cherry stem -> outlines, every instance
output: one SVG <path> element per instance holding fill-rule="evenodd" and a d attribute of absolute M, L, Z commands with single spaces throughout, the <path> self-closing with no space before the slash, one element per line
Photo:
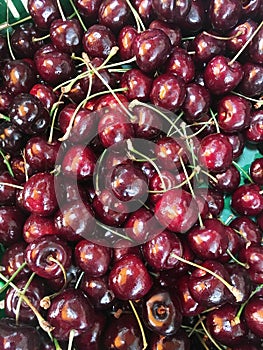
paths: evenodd
<path fill-rule="evenodd" d="M 111 60 L 111 58 L 115 56 L 119 50 L 119 47 L 117 46 L 113 46 L 115 47 L 112 47 L 109 54 L 102 64 L 98 67 L 98 70 L 105 68 L 106 64 Z"/>
<path fill-rule="evenodd" d="M 68 346 L 67 350 L 72 350 L 74 337 L 75 337 L 75 332 L 77 332 L 73 329 L 72 329 L 69 334 L 69 339 Z"/>
<path fill-rule="evenodd" d="M 240 97 L 242 97 L 252 102 L 253 102 L 257 103 L 253 106 L 257 109 L 261 107 L 262 104 L 263 106 L 263 96 L 259 99 L 255 99 L 244 95 L 234 91 L 231 91 L 231 93 Z"/>
<path fill-rule="evenodd" d="M 23 295 L 22 296 L 23 301 L 27 304 L 32 311 L 33 311 L 37 318 L 40 326 L 43 330 L 49 334 L 51 333 L 54 328 L 48 323 L 34 306 L 28 298 L 27 296 Z M 21 290 L 14 284 L 11 282 L 10 281 L 10 285 L 17 293 L 19 295 L 21 294 Z M 8 280 L 1 272 L 0 275 L 0 280 L 1 278 L 4 282 L 8 282 Z"/>
<path fill-rule="evenodd" d="M 177 132 L 177 128 L 176 123 L 180 120 L 184 113 L 185 112 L 181 112 L 173 122 L 172 120 L 172 125 L 168 131 L 167 133 L 167 137 L 170 137 Z M 175 130 L 172 134 L 171 132 L 174 128 Z"/>
<path fill-rule="evenodd" d="M 206 344 L 205 343 L 203 338 L 201 338 L 201 337 L 197 332 L 196 335 L 203 346 L 205 350 L 210 350 Z"/>
<path fill-rule="evenodd" d="M 231 60 L 229 63 L 229 65 L 232 65 L 237 59 L 250 43 L 260 30 L 261 29 L 263 25 L 263 21 L 262 21 L 253 33 L 248 39 L 246 42 L 233 58 Z"/>
<path fill-rule="evenodd" d="M 127 143 L 127 147 L 129 151 L 134 153 L 140 156 L 141 157 L 146 159 L 155 169 L 159 176 L 162 183 L 162 186 L 165 191 L 167 191 L 167 189 L 166 185 L 164 181 L 161 173 L 160 170 L 154 161 L 152 161 L 152 159 L 135 149 L 134 148 L 130 139 L 129 139 L 125 142 Z"/>
<path fill-rule="evenodd" d="M 51 123 L 49 136 L 48 140 L 48 144 L 50 144 L 52 143 L 54 130 L 55 122 L 58 111 L 58 106 L 63 103 L 62 102 L 61 100 L 63 96 L 63 94 L 60 94 L 58 101 L 54 104 L 52 109 L 50 113 L 51 117 L 52 115 L 52 119 Z"/>
<path fill-rule="evenodd" d="M 243 263 L 236 258 L 229 249 L 227 249 L 227 253 L 231 258 L 234 262 L 243 267 L 247 269 L 248 269 L 248 265 L 245 263 Z"/>
<path fill-rule="evenodd" d="M 253 181 L 251 177 L 249 175 L 237 162 L 233 161 L 232 163 L 237 167 L 239 171 L 241 171 L 250 182 L 253 183 Z"/>
<path fill-rule="evenodd" d="M 82 27 L 85 32 L 87 31 L 87 28 L 82 19 L 73 1 L 74 0 L 69 0 L 70 3 L 74 11 L 74 12 L 78 18 L 79 21 Z"/>
<path fill-rule="evenodd" d="M 129 237 L 122 234 L 117 231 L 115 231 L 108 226 L 101 223 L 97 221 L 96 222 L 97 225 L 105 230 L 110 232 L 117 236 L 121 237 L 122 238 L 131 242 L 133 242 L 133 240 Z"/>
<path fill-rule="evenodd" d="M 0 186 L 6 186 L 22 190 L 25 188 L 22 186 L 8 183 L 0 182 Z"/>
<path fill-rule="evenodd" d="M 261 284 L 257 286 L 253 292 L 252 290 L 252 292 L 248 298 L 241 306 L 237 313 L 236 318 L 240 319 L 242 313 L 245 307 L 251 298 L 263 288 L 263 284 Z"/>
<path fill-rule="evenodd" d="M 79 285 L 80 284 L 83 277 L 85 273 L 86 272 L 82 271 L 76 283 L 74 288 L 77 289 L 78 289 Z"/>
<path fill-rule="evenodd" d="M 192 335 L 197 329 L 197 328 L 201 322 L 201 321 L 205 320 L 205 318 L 207 317 L 203 316 L 201 317 L 200 317 L 191 330 L 191 332 L 189 332 L 188 337 L 190 338 Z"/>
<path fill-rule="evenodd" d="M 129 303 L 135 316 L 139 326 L 141 332 L 143 343 L 143 349 L 141 350 L 145 350 L 147 347 L 148 346 L 145 334 L 144 329 L 141 322 L 140 318 L 134 305 L 132 301 L 130 300 L 129 299 Z"/>
<path fill-rule="evenodd" d="M 10 117 L 7 116 L 1 113 L 0 114 L 0 119 L 4 119 L 6 121 L 10 122 Z"/>
<path fill-rule="evenodd" d="M 201 323 L 203 330 L 204 328 L 205 333 L 209 339 L 214 345 L 218 350 L 222 350 L 222 349 L 218 344 L 213 338 L 206 328 L 203 322 L 203 319 L 202 321 L 200 317 L 200 325 Z"/>
<path fill-rule="evenodd" d="M 211 34 L 211 33 L 204 31 L 203 34 L 213 38 L 215 39 L 222 40 L 231 40 L 238 37 L 242 34 L 244 33 L 241 30 L 236 33 L 236 34 L 229 37 L 223 37 Z"/>
<path fill-rule="evenodd" d="M 16 277 L 24 268 L 27 264 L 25 261 L 12 275 L 10 278 L 0 290 L 0 294 L 4 292 L 5 290 Z"/>
<path fill-rule="evenodd" d="M 0 25 L 0 31 L 5 30 L 7 29 L 15 26 L 28 21 L 32 19 L 32 18 L 30 15 L 17 21 L 11 24 L 10 24 L 7 22 L 4 23 Z"/>
<path fill-rule="evenodd" d="M 62 349 L 59 344 L 57 339 L 55 338 L 53 338 L 53 342 L 55 346 L 55 350 L 62 350 Z"/>
<path fill-rule="evenodd" d="M 49 38 L 50 36 L 50 34 L 48 34 L 42 37 L 34 37 L 32 38 L 32 42 L 36 42 L 44 40 Z"/>
<path fill-rule="evenodd" d="M 214 113 L 212 109 L 210 107 L 210 110 L 211 116 L 214 121 L 217 133 L 220 133 L 220 130 L 217 119 L 216 118 L 217 113 Z"/>
<path fill-rule="evenodd" d="M 2 156 L 4 164 L 5 164 L 8 170 L 8 171 L 13 178 L 14 176 L 14 174 L 11 166 L 8 160 L 8 156 L 3 153 L 1 149 L 0 150 L 0 155 Z"/>
<path fill-rule="evenodd" d="M 29 177 L 28 174 L 28 165 L 26 161 L 25 152 L 25 148 L 21 153 L 22 159 L 23 157 L 24 169 L 25 179 L 27 183 Z"/>
<path fill-rule="evenodd" d="M 97 195 L 100 193 L 99 182 L 100 175 L 99 172 L 101 165 L 102 162 L 108 150 L 106 149 L 105 149 L 100 156 L 100 157 L 97 163 L 98 164 L 97 166 L 95 178 L 95 191 Z"/>
<path fill-rule="evenodd" d="M 142 20 L 139 14 L 132 5 L 130 1 L 128 0 L 126 0 L 127 3 L 130 8 L 130 9 L 132 12 L 136 22 L 138 34 L 139 33 L 142 31 L 145 31 L 146 29 Z"/>
<path fill-rule="evenodd" d="M 65 16 L 61 5 L 60 0 L 55 1 L 57 2 L 57 7 L 58 5 L 59 12 L 63 21 L 66 21 L 66 17 Z"/>
<path fill-rule="evenodd" d="M 19 322 L 19 318 L 20 310 L 23 299 L 24 295 L 25 297 L 26 292 L 32 281 L 35 276 L 35 273 L 32 273 L 25 285 L 23 289 L 20 293 L 16 309 L 16 324 L 20 323 Z"/>
<path fill-rule="evenodd" d="M 65 288 L 67 281 L 67 276 L 66 271 L 64 267 L 61 263 L 61 262 L 56 259 L 51 255 L 49 257 L 48 255 L 47 261 L 49 262 L 53 262 L 57 264 L 60 268 L 63 274 L 64 282 L 64 284 L 62 288 L 63 289 Z"/>
<path fill-rule="evenodd" d="M 233 286 L 225 280 L 221 276 L 209 269 L 203 266 L 199 265 L 195 263 L 185 259 L 178 255 L 174 253 L 171 253 L 170 255 L 180 261 L 184 263 L 194 267 L 202 270 L 210 274 L 224 284 L 227 289 L 233 294 L 236 299 L 237 303 L 238 302 L 242 300 L 242 294 L 237 288 Z"/>
<path fill-rule="evenodd" d="M 194 133 L 190 135 L 187 135 L 183 138 L 188 139 L 192 138 L 194 137 L 201 133 L 207 126 L 209 124 L 211 124 L 210 119 L 209 121 L 202 123 L 204 124 L 199 130 Z M 190 127 L 190 125 L 186 125 L 186 127 Z M 198 122 L 197 124 L 193 124 L 193 126 L 196 125 L 198 125 Z"/>

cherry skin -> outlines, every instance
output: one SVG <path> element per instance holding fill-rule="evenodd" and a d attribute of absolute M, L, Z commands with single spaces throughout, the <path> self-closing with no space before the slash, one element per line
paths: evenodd
<path fill-rule="evenodd" d="M 245 132 L 245 136 L 247 140 L 253 143 L 259 143 L 263 141 L 263 133 L 262 128 L 263 118 L 263 114 L 262 110 L 255 110 L 257 111 L 252 111 L 251 116 L 250 124 L 248 129 Z"/>
<path fill-rule="evenodd" d="M 208 206 L 209 213 L 214 217 L 218 217 L 222 211 L 224 207 L 224 199 L 223 194 L 220 193 L 211 189 L 203 188 L 198 188 L 196 191 L 200 196 L 204 198 Z"/>
<path fill-rule="evenodd" d="M 241 16 L 242 8 L 242 7 L 241 3 L 237 0 L 226 0 L 223 2 L 218 3 L 216 0 L 212 0 L 210 3 L 209 12 L 209 19 L 210 17 L 212 27 L 217 31 L 225 32 L 234 27 L 238 22 Z"/>
<path fill-rule="evenodd" d="M 241 65 L 236 61 L 230 64 L 230 59 L 224 56 L 216 56 L 210 60 L 207 65 L 204 71 L 204 78 L 205 84 L 209 91 L 213 94 L 217 95 L 221 95 L 229 92 L 235 88 L 239 84 L 243 77 L 243 71 Z"/>
<path fill-rule="evenodd" d="M 255 184 L 262 186 L 263 184 L 263 158 L 257 158 L 259 159 L 255 159 L 251 164 L 250 169 L 250 175 Z"/>
<path fill-rule="evenodd" d="M 246 62 L 242 67 L 244 74 L 243 78 L 238 86 L 238 91 L 242 94 L 249 97 L 253 97 L 261 95 L 263 91 L 262 84 L 263 86 L 262 76 L 263 70 L 261 65 L 254 63 L 250 62 Z"/>
<path fill-rule="evenodd" d="M 22 199 L 24 208 L 31 213 L 37 214 L 43 216 L 48 216 L 55 212 L 57 208 L 57 201 L 55 193 L 54 180 L 54 176 L 48 173 L 37 173 L 30 178 L 25 184 L 22 193 Z"/>
<path fill-rule="evenodd" d="M 226 171 L 222 173 L 218 173 L 213 175 L 217 180 L 217 182 L 213 181 L 213 179 L 209 178 L 209 184 L 216 190 L 221 192 L 228 193 L 228 194 L 234 192 L 238 187 L 240 183 L 240 174 L 236 167 L 232 164 Z"/>
<path fill-rule="evenodd" d="M 261 44 L 263 37 L 263 32 L 262 27 L 253 39 L 249 46 L 249 51 L 250 59 L 257 64 L 262 64 L 263 62 L 263 52 Z"/>
<path fill-rule="evenodd" d="M 35 240 L 28 245 L 25 254 L 27 263 L 31 270 L 41 277 L 48 279 L 54 279 L 63 275 L 63 272 L 60 265 L 62 265 L 65 269 L 70 266 L 71 258 L 71 251 L 70 247 L 66 243 L 66 242 L 56 236 L 51 236 L 47 236 L 41 237 Z M 51 258 L 56 260 L 56 261 L 49 259 Z M 59 263 L 55 262 L 58 261 Z"/>
<path fill-rule="evenodd" d="M 233 157 L 233 152 L 232 147 L 226 136 L 219 134 L 212 134 L 207 136 L 201 140 L 200 147 L 198 151 L 198 158 L 201 165 L 205 167 L 212 172 L 222 172 L 228 169 L 232 163 Z"/>
<path fill-rule="evenodd" d="M 19 150 L 23 148 L 25 141 L 23 135 L 21 131 L 17 130 L 16 126 L 9 122 L 4 122 L 0 124 L 0 146 L 3 151 L 8 153 L 12 155 L 17 154 L 21 151 Z"/>
<path fill-rule="evenodd" d="M 169 37 L 171 44 L 173 47 L 180 46 L 182 36 L 180 28 L 172 25 L 170 27 L 165 21 L 159 20 L 158 19 L 153 21 L 152 21 L 149 26 L 149 29 L 159 29 L 161 30 Z"/>
<path fill-rule="evenodd" d="M 25 261 L 25 250 L 27 245 L 24 241 L 20 241 L 11 245 L 6 249 L 2 256 L 2 258 L 1 263 L 4 268 L 4 274 L 9 277 L 13 277 L 12 276 L 22 265 Z M 25 266 L 19 273 L 15 279 L 15 281 L 29 276 L 30 270 L 28 266 Z"/>
<path fill-rule="evenodd" d="M 58 340 L 65 341 L 69 339 L 70 330 L 74 330 L 75 337 L 91 328 L 93 320 L 94 315 L 94 311 L 88 299 L 85 295 L 81 290 L 71 289 L 67 289 L 54 298 L 48 311 L 47 319 L 49 323 L 55 327 L 52 333 Z"/>
<path fill-rule="evenodd" d="M 178 330 L 181 324 L 182 320 L 182 316 L 179 307 L 178 301 L 176 297 L 171 293 L 166 290 L 157 288 L 152 291 L 143 299 L 142 306 L 142 311 L 143 319 L 145 326 L 155 333 L 165 336 L 175 334 Z"/>
<path fill-rule="evenodd" d="M 245 146 L 245 138 L 243 134 L 244 133 L 223 134 L 228 138 L 228 140 L 232 146 L 233 152 L 233 158 L 234 160 L 238 159 L 241 155 Z"/>
<path fill-rule="evenodd" d="M 236 53 L 240 50 L 250 37 L 257 27 L 257 25 L 253 20 L 249 19 L 248 20 L 234 27 L 228 34 L 231 38 L 232 35 L 233 39 L 227 40 L 227 48 L 234 53 Z"/>
<path fill-rule="evenodd" d="M 261 193 L 260 195 L 260 187 L 256 185 L 252 184 L 248 184 L 250 185 L 244 185 L 240 186 L 234 193 L 233 192 L 231 205 L 234 210 L 241 215 L 255 215 L 260 214 L 260 213 L 263 209 L 263 197 Z"/>
<path fill-rule="evenodd" d="M 210 35 L 205 32 L 201 32 L 194 38 L 192 43 L 193 49 L 195 53 L 194 57 L 196 61 L 201 63 L 205 63 L 209 62 L 212 58 L 218 55 L 222 55 L 225 53 L 226 47 L 226 42 L 223 40 L 218 39 Z"/>
<path fill-rule="evenodd" d="M 136 58 L 136 62 L 138 66 L 143 72 L 148 73 L 154 73 L 167 59 L 171 49 L 171 45 L 170 41 L 168 37 L 162 30 L 158 29 L 149 29 L 145 31 L 138 34 L 134 40 L 132 46 L 133 53 Z"/>
<path fill-rule="evenodd" d="M 57 100 L 57 97 L 53 90 L 49 85 L 41 84 L 35 84 L 31 89 L 29 93 L 38 98 L 42 103 L 45 108 L 49 111 L 51 110 L 51 108 Z"/>
<path fill-rule="evenodd" d="M 232 222 L 231 220 L 230 227 L 235 230 L 237 234 L 239 234 L 241 241 L 241 246 L 245 246 L 248 242 L 249 244 L 254 243 L 259 246 L 261 239 L 261 233 L 259 228 L 255 222 L 248 217 L 246 216 L 236 217 Z"/>
<path fill-rule="evenodd" d="M 168 22 L 174 23 L 175 22 L 183 18 L 189 13 L 190 9 L 191 1 L 182 1 L 176 2 L 172 0 L 170 0 L 165 3 L 161 3 L 157 0 L 153 0 L 153 1 L 152 5 L 154 10 L 158 17 Z"/>
<path fill-rule="evenodd" d="M 183 104 L 182 108 L 184 112 L 184 115 L 187 121 L 195 121 L 199 119 L 203 116 L 203 113 L 207 113 L 210 106 L 210 95 L 207 89 L 204 87 L 198 84 L 194 83 L 191 83 L 186 85 L 186 97 Z"/>
<path fill-rule="evenodd" d="M 160 335 L 154 334 L 151 335 L 150 345 L 149 350 L 167 350 L 171 349 L 178 350 L 182 349 L 183 350 L 190 350 L 190 341 L 186 333 L 181 329 L 179 329 L 176 333 L 175 335 L 165 337 Z"/>
<path fill-rule="evenodd" d="M 194 62 L 191 56 L 191 55 L 188 54 L 186 50 L 185 50 L 181 48 L 177 47 L 175 48 L 174 48 L 168 60 L 165 72 L 167 73 L 171 73 L 183 79 L 185 83 L 190 83 L 193 79 L 195 75 L 195 67 Z"/>
<path fill-rule="evenodd" d="M 91 1 L 81 0 L 77 0 L 76 2 L 76 6 L 80 14 L 84 16 L 84 18 L 92 23 L 96 22 L 98 15 L 99 8 L 102 1 L 103 0 L 96 0 L 89 2 Z"/>
<path fill-rule="evenodd" d="M 0 243 L 4 245 L 3 246 L 7 247 L 21 240 L 21 235 L 23 227 L 24 221 L 25 221 L 23 213 L 16 207 L 0 206 Z"/>
<path fill-rule="evenodd" d="M 121 87 L 127 89 L 127 91 L 124 91 L 125 96 L 131 101 L 134 99 L 137 99 L 141 101 L 148 101 L 151 90 L 152 83 L 152 79 L 142 72 L 141 70 L 137 69 L 130 69 L 122 75 L 121 80 Z"/>
<path fill-rule="evenodd" d="M 156 112 L 145 106 L 136 106 L 133 110 L 134 115 L 133 124 L 135 135 L 138 139 L 139 138 L 147 140 L 153 139 L 160 135 L 162 128 L 162 121 L 160 117 Z"/>
<path fill-rule="evenodd" d="M 33 242 L 36 239 L 43 236 L 49 235 L 53 235 L 57 234 L 57 230 L 54 223 L 53 218 L 49 217 L 43 217 L 35 214 L 31 214 L 27 219 L 24 224 L 23 229 L 23 237 L 26 242 L 29 243 Z"/>
<path fill-rule="evenodd" d="M 111 260 L 111 251 L 109 248 L 99 245 L 87 240 L 82 240 L 76 245 L 74 254 L 76 265 L 80 267 L 88 276 L 97 277 L 104 275 L 108 271 Z"/>
<path fill-rule="evenodd" d="M 163 108 L 175 112 L 182 106 L 185 99 L 186 94 L 185 85 L 181 78 L 170 73 L 165 73 L 154 79 L 150 96 L 151 101 L 155 106 Z"/>
<path fill-rule="evenodd" d="M 149 291 L 152 286 L 152 280 L 148 272 L 141 259 L 136 256 L 131 254 L 126 254 L 122 259 L 115 263 L 109 275 L 108 283 L 111 290 L 112 290 L 116 297 L 122 300 L 135 300 L 140 298 L 146 295 Z"/>
<path fill-rule="evenodd" d="M 120 31 L 118 37 L 118 41 L 119 53 L 122 60 L 128 60 L 132 58 L 133 57 L 132 44 L 138 33 L 136 29 L 134 27 L 126 25 Z"/>
<path fill-rule="evenodd" d="M 262 316 L 263 304 L 263 298 L 259 297 L 254 296 L 254 297 L 250 299 L 245 307 L 244 314 L 247 325 L 252 332 L 261 338 L 262 338 L 263 334 L 262 330 L 263 320 Z"/>
<path fill-rule="evenodd" d="M 166 170 L 161 170 L 159 175 L 158 173 L 154 173 L 151 177 L 149 181 L 149 189 L 154 193 L 150 193 L 149 200 L 154 204 L 158 202 L 163 196 L 166 191 L 171 189 L 175 187 L 178 183 L 177 179 L 173 173 Z M 165 184 L 165 189 L 164 187 Z"/>
<path fill-rule="evenodd" d="M 127 1 L 121 0 L 103 0 L 100 6 L 99 10 L 98 19 L 100 24 L 105 26 L 109 28 L 114 32 L 116 32 L 120 31 L 125 24 L 129 23 L 131 15 L 131 11 L 130 8 L 126 2 Z"/>
<path fill-rule="evenodd" d="M 199 32 L 204 27 L 205 21 L 205 16 L 206 12 L 205 11 L 205 7 L 206 7 L 202 1 L 198 0 L 194 1 L 190 1 L 190 9 L 186 16 L 183 16 L 185 17 L 179 19 L 179 23 L 180 27 L 184 31 L 188 33 L 194 33 L 192 34 Z"/>
<path fill-rule="evenodd" d="M 174 232 L 181 233 L 188 231 L 195 223 L 198 218 L 198 206 L 196 202 L 191 195 L 187 192 L 183 190 L 174 189 L 166 192 L 162 197 L 156 204 L 155 209 L 155 215 L 160 224 L 166 228 Z"/>
<path fill-rule="evenodd" d="M 59 18 L 60 16 L 56 1 L 52 0 L 43 0 L 40 2 L 35 1 L 37 0 L 29 0 L 28 4 L 28 8 L 29 12 L 32 17 L 33 21 L 37 28 L 44 31 L 48 31 L 50 26 L 50 25 L 54 19 Z"/>

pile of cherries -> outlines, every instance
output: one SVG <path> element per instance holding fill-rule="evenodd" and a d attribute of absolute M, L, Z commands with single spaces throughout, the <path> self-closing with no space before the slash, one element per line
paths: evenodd
<path fill-rule="evenodd" d="M 6 28 L 0 39 L 0 241 L 3 252 L 0 271 L 3 317 L 0 321 L 0 349 L 7 350 L 189 350 L 208 349 L 257 350 L 263 348 L 263 157 L 263 38 L 263 0 L 70 0 L 65 9 L 62 0 L 28 0 L 28 8 L 31 18 Z M 238 163 L 244 149 L 257 155 L 246 172 Z M 230 199 L 233 214 L 224 222 L 221 216 L 226 198 Z"/>

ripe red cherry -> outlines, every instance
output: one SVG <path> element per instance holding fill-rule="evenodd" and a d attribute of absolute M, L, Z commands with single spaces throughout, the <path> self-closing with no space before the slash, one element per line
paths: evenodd
<path fill-rule="evenodd" d="M 155 215 L 160 224 L 166 228 L 174 232 L 182 233 L 187 231 L 194 225 L 198 218 L 198 206 L 196 202 L 191 195 L 191 194 L 183 190 L 174 189 L 172 190 L 168 190 L 156 204 L 155 209 Z"/>
<path fill-rule="evenodd" d="M 230 227 L 236 231 L 240 238 L 241 244 L 244 248 L 246 244 L 249 243 L 249 244 L 254 243 L 259 246 L 261 239 L 261 232 L 259 228 L 255 222 L 248 217 L 246 216 L 236 217 L 230 224 Z"/>
<path fill-rule="evenodd" d="M 147 294 L 152 286 L 152 280 L 148 272 L 141 259 L 136 256 L 132 254 L 128 254 L 122 258 L 122 259 L 115 263 L 109 275 L 109 287 L 114 293 L 116 297 L 122 300 L 135 300 L 141 298 Z"/>
<path fill-rule="evenodd" d="M 231 193 L 237 189 L 240 183 L 240 174 L 236 167 L 232 164 L 226 171 L 222 173 L 218 173 L 213 175 L 217 180 L 217 182 L 213 181 L 213 179 L 209 178 L 209 183 L 215 190 L 226 193 Z"/>
<path fill-rule="evenodd" d="M 44 31 L 48 31 L 53 20 L 60 17 L 60 14 L 58 9 L 57 2 L 53 0 L 42 0 L 39 2 L 35 0 L 29 0 L 28 3 L 28 9 L 31 16 L 37 28 Z"/>
<path fill-rule="evenodd" d="M 211 23 L 212 27 L 217 31 L 225 32 L 234 27 L 238 22 L 241 16 L 242 11 L 242 7 L 241 3 L 237 0 L 226 0 L 222 2 L 218 2 L 217 0 L 212 0 L 210 3 L 209 12 L 209 16 Z"/>
<path fill-rule="evenodd" d="M 258 185 L 262 186 L 263 184 L 263 158 L 257 158 L 259 159 L 255 159 L 251 164 L 250 169 L 250 175 L 253 181 Z"/>
<path fill-rule="evenodd" d="M 120 31 L 118 37 L 118 39 L 119 53 L 122 60 L 127 60 L 132 58 L 133 57 L 132 44 L 138 33 L 136 29 L 134 27 L 130 26 L 124 26 Z"/>
<path fill-rule="evenodd" d="M 210 96 L 209 92 L 205 87 L 195 83 L 191 83 L 186 85 L 186 97 L 184 102 L 182 108 L 184 112 L 184 115 L 187 120 L 188 121 L 193 122 L 199 119 L 203 116 L 204 113 L 207 113 L 210 106 Z"/>
<path fill-rule="evenodd" d="M 169 37 L 171 44 L 173 47 L 180 46 L 182 36 L 180 28 L 172 25 L 168 25 L 167 22 L 160 20 L 157 19 L 157 20 L 152 21 L 149 26 L 149 29 L 159 29 L 161 30 Z"/>
<path fill-rule="evenodd" d="M 253 298 L 249 300 L 245 308 L 244 313 L 245 318 L 247 325 L 252 332 L 261 338 L 263 337 L 263 316 L 262 318 L 263 312 L 263 298 L 254 296 Z"/>
<path fill-rule="evenodd" d="M 210 60 L 208 63 L 204 71 L 204 80 L 206 86 L 212 94 L 219 95 L 229 92 L 235 88 L 241 81 L 243 76 L 243 72 L 241 64 L 236 61 L 231 63 L 230 59 L 224 56 L 216 56 Z"/>
<path fill-rule="evenodd" d="M 103 0 L 101 3 L 99 10 L 98 19 L 100 24 L 105 26 L 109 28 L 114 32 L 118 32 L 124 25 L 130 22 L 131 12 L 130 8 L 125 0 Z"/>
<path fill-rule="evenodd" d="M 233 192 L 231 205 L 234 210 L 241 215 L 255 215 L 260 214 L 263 209 L 263 196 L 260 192 L 260 187 L 254 184 L 250 184 L 248 185 L 244 185 L 240 186 L 234 193 Z"/>
<path fill-rule="evenodd" d="M 250 62 L 246 62 L 242 67 L 244 74 L 243 78 L 238 86 L 238 91 L 242 94 L 246 96 L 251 97 L 257 96 L 262 94 L 263 90 L 262 85 L 263 85 L 262 80 L 263 73 L 263 69 L 262 65 Z"/>
<path fill-rule="evenodd" d="M 27 219 L 23 227 L 23 237 L 26 242 L 29 243 L 33 242 L 36 239 L 43 236 L 48 235 L 53 235 L 57 234 L 57 230 L 54 223 L 53 218 L 49 217 L 43 217 L 35 214 L 31 214 Z"/>
<path fill-rule="evenodd" d="M 263 122 L 263 111 L 261 110 L 253 110 L 251 114 L 251 118 L 249 127 L 245 132 L 245 136 L 248 140 L 249 141 L 253 143 L 259 143 L 263 141 L 263 126 L 262 128 Z"/>
<path fill-rule="evenodd" d="M 11 245 L 5 251 L 2 256 L 2 258 L 1 263 L 4 268 L 4 274 L 9 277 L 12 277 L 15 272 L 24 264 L 25 260 L 25 252 L 27 245 L 24 241 L 20 241 Z M 19 273 L 15 279 L 15 281 L 26 277 L 30 274 L 30 270 L 28 266 L 25 266 Z"/>
<path fill-rule="evenodd" d="M 187 52 L 187 51 L 179 47 L 175 47 L 172 52 L 167 63 L 167 64 L 165 72 L 167 73 L 171 73 L 183 79 L 185 83 L 189 83 L 194 79 L 195 73 L 195 67 L 194 62 L 191 56 Z"/>
<path fill-rule="evenodd" d="M 42 103 L 45 108 L 50 111 L 51 108 L 57 100 L 57 97 L 55 93 L 52 88 L 52 87 L 49 86 L 44 84 L 35 84 L 31 89 L 29 93 L 38 98 Z"/>
<path fill-rule="evenodd" d="M 212 134 L 207 136 L 201 140 L 200 147 L 198 151 L 198 158 L 201 165 L 205 167 L 212 172 L 221 172 L 225 171 L 229 168 L 232 163 L 233 157 L 233 150 L 231 145 L 226 136 L 221 134 Z"/>
<path fill-rule="evenodd" d="M 170 0 L 164 3 L 165 2 L 160 2 L 157 0 L 153 0 L 152 4 L 154 11 L 157 15 L 160 18 L 168 22 L 175 23 L 179 20 L 184 18 L 189 12 L 190 11 L 191 1 L 187 0 L 185 1 L 181 1 L 175 2 L 177 1 Z"/>
<path fill-rule="evenodd" d="M 226 44 L 225 40 L 221 40 L 214 37 L 210 35 L 205 32 L 200 32 L 194 39 L 192 43 L 193 47 L 193 49 L 195 52 L 195 56 L 194 56 L 197 61 L 203 63 L 203 62 L 207 63 L 208 62 L 214 57 L 218 55 L 223 55 L 225 52 L 226 48 Z"/>
<path fill-rule="evenodd" d="M 125 96 L 130 100 L 137 99 L 141 101 L 148 101 L 151 90 L 152 84 L 152 79 L 142 72 L 141 70 L 137 69 L 130 69 L 122 75 L 121 80 L 121 87 L 127 89 L 127 91 L 124 91 Z"/>

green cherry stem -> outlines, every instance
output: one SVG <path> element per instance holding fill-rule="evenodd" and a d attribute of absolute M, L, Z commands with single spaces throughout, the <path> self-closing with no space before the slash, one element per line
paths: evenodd
<path fill-rule="evenodd" d="M 1 149 L 0 150 L 0 155 L 2 156 L 4 164 L 5 164 L 8 170 L 9 174 L 13 177 L 14 177 L 14 174 L 11 166 L 8 160 L 8 156 L 7 156 L 3 153 Z"/>
<path fill-rule="evenodd" d="M 227 253 L 231 258 L 234 262 L 243 267 L 247 269 L 248 269 L 248 265 L 245 263 L 243 263 L 236 258 L 229 249 L 227 249 Z"/>
<path fill-rule="evenodd" d="M 203 328 L 206 335 L 209 339 L 214 345 L 218 350 L 222 350 L 222 349 L 218 344 L 213 338 L 208 331 L 205 326 L 202 319 L 201 321 L 200 319 L 200 324 L 202 325 L 202 329 Z"/>
<path fill-rule="evenodd" d="M 216 118 L 217 113 L 214 113 L 212 109 L 210 107 L 210 110 L 211 116 L 214 121 L 214 122 L 216 129 L 217 133 L 220 133 L 220 130 L 218 122 Z"/>
<path fill-rule="evenodd" d="M 135 316 L 139 326 L 141 332 L 143 343 L 143 349 L 141 350 L 146 350 L 147 346 L 148 346 L 144 330 L 142 323 L 135 307 L 132 301 L 130 300 L 129 299 L 129 303 Z"/>
<path fill-rule="evenodd" d="M 237 162 L 233 161 L 233 164 L 237 167 L 239 171 L 243 173 L 248 180 L 252 183 L 253 183 L 253 181 L 251 177 L 249 175 Z"/>
<path fill-rule="evenodd" d="M 10 24 L 7 22 L 4 23 L 0 25 L 0 31 L 8 29 L 15 26 L 23 23 L 28 21 L 32 19 L 32 18 L 29 14 L 29 16 L 23 18 L 11 24 Z"/>
<path fill-rule="evenodd" d="M 23 298 L 24 297 L 26 293 L 28 288 L 30 285 L 32 281 L 35 276 L 35 273 L 32 273 L 25 285 L 22 291 L 20 292 L 17 304 L 16 311 L 16 324 L 20 323 L 19 322 L 19 318 L 20 310 L 22 304 Z"/>
<path fill-rule="evenodd" d="M 141 31 L 145 31 L 146 29 L 142 20 L 140 16 L 133 6 L 132 5 L 130 1 L 131 0 L 126 0 L 127 3 L 130 8 L 130 9 L 133 14 L 137 27 L 137 30 L 139 34 Z"/>
<path fill-rule="evenodd" d="M 10 284 L 16 277 L 25 267 L 27 264 L 25 261 L 12 275 L 9 280 L 7 280 L 5 284 L 0 290 L 0 294 L 3 293 Z"/>
<path fill-rule="evenodd" d="M 115 231 L 108 226 L 101 223 L 102 222 L 96 221 L 96 223 L 97 225 L 105 230 L 110 232 L 117 236 L 118 236 L 122 238 L 131 242 L 132 242 L 134 241 L 130 238 L 116 231 Z"/>
<path fill-rule="evenodd" d="M 253 292 L 252 290 L 252 292 L 248 298 L 241 306 L 237 313 L 236 318 L 240 319 L 242 313 L 245 307 L 251 298 L 263 288 L 263 284 L 261 284 L 257 286 Z"/>
<path fill-rule="evenodd" d="M 70 3 L 74 11 L 74 12 L 78 18 L 79 21 L 82 27 L 85 32 L 87 31 L 87 28 L 82 19 L 76 7 L 74 2 L 72 1 L 74 0 L 69 0 Z"/>

